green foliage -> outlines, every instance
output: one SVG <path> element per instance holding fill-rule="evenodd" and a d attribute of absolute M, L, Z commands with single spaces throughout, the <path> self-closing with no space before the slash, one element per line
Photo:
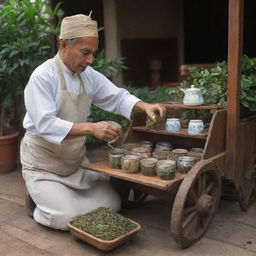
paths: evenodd
<path fill-rule="evenodd" d="M 122 69 L 127 69 L 127 68 L 124 63 L 125 58 L 123 57 L 112 59 L 109 60 L 105 58 L 105 54 L 104 50 L 101 50 L 97 55 L 96 59 L 95 60 L 91 66 L 96 70 L 103 74 L 107 77 L 110 78 L 117 75 Z"/>
<path fill-rule="evenodd" d="M 201 68 L 194 67 L 189 70 L 189 77 L 187 81 L 183 81 L 177 89 L 182 88 L 188 88 L 192 84 L 201 89 L 202 93 L 204 97 L 205 103 L 210 104 L 218 104 L 226 106 L 227 102 L 227 80 L 228 76 L 227 63 L 226 61 L 216 64 L 216 66 L 209 70 Z M 256 58 L 250 58 L 244 54 L 242 64 L 241 87 L 240 99 L 241 107 L 241 116 L 243 117 L 251 114 L 251 113 L 256 111 Z M 180 100 L 182 99 L 183 95 L 180 95 Z"/>
<path fill-rule="evenodd" d="M 36 0 L 32 2 L 29 0 L 7 0 L 2 4 L 0 6 L 0 58 L 0 106 L 2 123 L 0 123 L 1 130 L 3 133 L 3 123 L 7 121 L 7 114 L 10 118 L 10 110 L 15 118 L 21 118 L 21 113 L 16 111 L 22 110 L 23 102 L 23 91 L 31 73 L 35 68 L 52 55 L 53 51 L 52 44 L 54 37 L 59 32 L 58 29 L 53 26 L 53 19 L 57 17 L 58 25 L 62 14 L 58 4 L 54 10 L 50 8 L 47 1 Z M 11 105 L 13 108 L 9 109 Z M 11 123 L 13 120 L 9 120 Z"/>

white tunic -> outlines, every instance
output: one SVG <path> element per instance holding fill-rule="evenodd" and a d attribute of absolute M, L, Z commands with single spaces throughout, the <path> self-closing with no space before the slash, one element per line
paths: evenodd
<path fill-rule="evenodd" d="M 27 112 L 24 119 L 23 125 L 27 132 L 32 134 L 39 135 L 48 141 L 56 144 L 60 144 L 66 136 L 74 123 L 63 120 L 57 117 L 60 105 L 60 100 L 61 82 L 56 69 L 53 59 L 49 59 L 37 68 L 31 76 L 24 93 Z M 125 89 L 116 87 L 114 84 L 103 75 L 88 66 L 85 71 L 80 74 L 87 91 L 89 104 L 93 104 L 107 111 L 122 115 L 129 119 L 130 117 L 133 106 L 140 100 L 136 97 L 132 95 Z M 62 67 L 68 91 L 76 94 L 80 94 L 80 81 L 78 75 L 70 71 L 62 62 Z"/>

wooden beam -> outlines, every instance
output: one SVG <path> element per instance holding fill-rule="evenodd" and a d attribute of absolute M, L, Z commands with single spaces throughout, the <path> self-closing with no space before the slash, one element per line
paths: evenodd
<path fill-rule="evenodd" d="M 225 176 L 229 179 L 233 180 L 235 171 L 236 173 L 237 164 L 236 164 L 239 159 L 237 159 L 239 148 L 238 146 L 239 138 L 240 106 L 240 93 L 241 71 L 242 54 L 243 44 L 243 27 L 244 5 L 244 0 L 229 0 L 229 8 L 228 39 L 228 92 L 227 105 L 228 103 L 227 112 L 227 120 L 226 153 L 226 167 Z"/>

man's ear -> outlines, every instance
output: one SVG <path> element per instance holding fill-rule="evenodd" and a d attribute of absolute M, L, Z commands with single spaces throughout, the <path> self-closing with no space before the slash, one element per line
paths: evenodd
<path fill-rule="evenodd" d="M 66 47 L 67 49 L 67 40 L 63 39 L 61 40 L 60 41 L 60 48 L 64 50 Z"/>

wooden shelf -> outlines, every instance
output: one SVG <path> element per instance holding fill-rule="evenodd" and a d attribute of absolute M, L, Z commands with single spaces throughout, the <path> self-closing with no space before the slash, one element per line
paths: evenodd
<path fill-rule="evenodd" d="M 186 175 L 187 174 L 176 173 L 174 179 L 170 180 L 163 180 L 156 176 L 153 177 L 149 176 L 145 176 L 140 173 L 132 174 L 127 173 L 120 169 L 114 169 L 110 168 L 107 161 L 102 161 L 104 162 L 100 162 L 89 164 L 83 165 L 80 167 L 87 169 L 103 173 L 113 177 L 129 181 L 137 183 L 156 188 L 162 190 L 166 190 L 168 191 L 172 185 L 183 180 Z"/>
<path fill-rule="evenodd" d="M 199 105 L 195 106 L 185 105 L 183 103 L 177 102 L 165 102 L 159 103 L 167 108 L 171 108 L 184 109 L 190 109 L 207 110 L 213 110 L 215 111 L 220 109 L 224 109 L 224 107 L 219 105 L 214 104 L 210 105 Z"/>
<path fill-rule="evenodd" d="M 205 129 L 203 134 L 198 135 L 194 135 L 188 134 L 188 133 L 187 129 L 181 129 L 180 131 L 176 132 L 170 132 L 163 130 L 159 130 L 149 129 L 144 126 L 135 126 L 131 128 L 133 129 L 131 130 L 136 131 L 148 133 L 151 133 L 175 136 L 190 138 L 205 139 L 206 139 L 208 132 L 208 128 Z"/>

